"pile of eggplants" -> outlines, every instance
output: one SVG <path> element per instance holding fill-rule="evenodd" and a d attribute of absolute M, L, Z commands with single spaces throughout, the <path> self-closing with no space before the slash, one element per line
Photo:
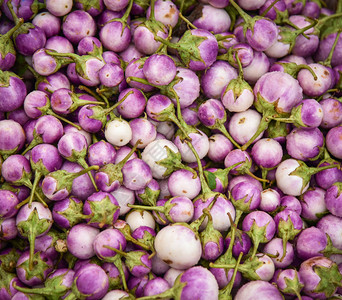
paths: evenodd
<path fill-rule="evenodd" d="M 138 299 L 215 300 L 342 299 L 342 234 L 342 1 L 336 1 L 334 8 L 323 0 L 131 0 L 0 0 L 0 300 L 57 299 Z"/>

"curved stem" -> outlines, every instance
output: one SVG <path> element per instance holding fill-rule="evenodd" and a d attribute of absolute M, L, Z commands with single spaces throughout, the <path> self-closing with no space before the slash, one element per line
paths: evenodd
<path fill-rule="evenodd" d="M 99 190 L 96 184 L 92 174 L 91 171 L 87 171 L 89 177 L 96 191 L 98 192 Z M 79 159 L 79 161 L 78 161 L 81 166 L 85 169 L 89 168 L 89 167 L 84 158 L 83 159 Z"/>
<path fill-rule="evenodd" d="M 221 132 L 225 137 L 229 139 L 236 148 L 241 149 L 241 147 L 232 137 L 229 133 L 224 125 L 225 124 L 221 124 L 216 128 L 221 131 Z"/>
<path fill-rule="evenodd" d="M 35 172 L 35 176 L 31 191 L 30 197 L 28 202 L 29 204 L 29 208 L 31 208 L 32 207 L 33 197 L 35 193 L 35 191 L 38 185 L 40 179 L 42 175 L 37 169 Z M 47 206 L 45 202 L 44 201 L 45 206 Z"/>
<path fill-rule="evenodd" d="M 47 114 L 55 117 L 68 124 L 73 126 L 79 130 L 83 130 L 82 129 L 79 125 L 77 125 L 65 118 L 55 113 L 50 109 L 48 109 L 47 112 Z"/>
<path fill-rule="evenodd" d="M 109 103 L 107 98 L 103 95 L 102 95 L 99 93 L 98 92 L 98 87 L 96 91 L 97 93 L 93 92 L 91 89 L 86 86 L 82 85 L 80 85 L 77 87 L 81 90 L 85 91 L 95 98 L 99 101 L 98 103 L 102 102 L 101 101 L 101 100 L 105 100 L 104 101 L 108 108 L 109 107 Z"/>
<path fill-rule="evenodd" d="M 332 57 L 335 51 L 335 49 L 341 34 L 341 29 L 337 34 L 335 40 L 331 49 L 328 56 L 324 62 L 323 61 L 323 65 L 331 67 L 331 63 Z"/>
<path fill-rule="evenodd" d="M 298 67 L 302 69 L 306 69 L 310 72 L 316 82 L 317 78 L 318 79 L 316 74 L 315 73 L 312 69 L 312 68 L 307 65 L 303 64 L 300 64 Z"/>
<path fill-rule="evenodd" d="M 125 164 L 129 159 L 131 156 L 136 150 L 138 146 L 141 142 L 141 139 L 139 139 L 132 148 L 128 154 L 124 157 L 122 161 L 120 161 L 117 165 L 121 166 L 121 167 L 125 165 Z"/>
<path fill-rule="evenodd" d="M 263 115 L 261 121 L 257 130 L 250 140 L 241 147 L 241 150 L 245 151 L 254 141 L 262 132 L 268 128 L 268 125 L 271 120 L 268 116 Z"/>
<path fill-rule="evenodd" d="M 281 0 L 275 0 L 261 15 L 262 17 L 266 17 L 264 16 L 273 8 L 275 4 L 279 2 Z"/>
<path fill-rule="evenodd" d="M 20 28 L 24 22 L 24 19 L 23 18 L 19 18 L 17 23 L 16 23 L 14 27 L 13 27 L 0 37 L 2 38 L 6 38 L 8 39 L 12 36 L 14 32 Z"/>
<path fill-rule="evenodd" d="M 130 14 L 133 4 L 134 1 L 132 0 L 130 0 L 126 10 L 125 13 L 121 19 L 121 20 L 125 20 L 123 21 L 127 22 L 127 20 L 130 15 Z"/>
<path fill-rule="evenodd" d="M 241 9 L 239 5 L 236 4 L 234 0 L 230 0 L 231 5 L 236 9 L 239 14 L 244 20 L 247 23 L 251 18 L 248 14 Z"/>
<path fill-rule="evenodd" d="M 201 184 L 202 190 L 202 194 L 211 193 L 211 191 L 206 181 L 203 173 L 203 169 L 200 158 L 199 157 L 197 152 L 190 141 L 186 141 L 187 144 L 193 153 L 196 158 L 198 165 L 198 172 Z"/>
<path fill-rule="evenodd" d="M 188 24 L 187 25 L 193 29 L 197 29 L 198 28 L 194 25 L 185 17 L 183 15 L 180 11 L 179 13 L 179 17 L 184 21 Z"/>
<path fill-rule="evenodd" d="M 132 94 L 133 94 L 133 91 L 128 92 L 120 101 L 119 101 L 112 106 L 107 109 L 104 110 L 104 113 L 107 114 L 108 114 L 121 104 Z"/>
<path fill-rule="evenodd" d="M 247 174 L 253 178 L 261 182 L 269 183 L 269 180 L 261 178 L 260 178 L 255 175 L 249 170 L 248 170 L 246 174 Z"/>

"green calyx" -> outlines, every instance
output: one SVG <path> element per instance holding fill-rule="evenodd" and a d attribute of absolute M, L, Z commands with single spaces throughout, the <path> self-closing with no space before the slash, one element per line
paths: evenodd
<path fill-rule="evenodd" d="M 10 53 L 14 55 L 16 55 L 16 53 L 13 42 L 11 38 L 12 36 L 15 32 L 17 30 L 22 26 L 24 21 L 23 19 L 19 19 L 19 22 L 12 28 L 4 34 L 2 35 L 0 35 L 0 54 L 3 60 L 4 58 L 5 60 L 6 55 Z"/>
<path fill-rule="evenodd" d="M 161 191 L 159 190 L 153 190 L 148 187 L 146 187 L 143 193 L 139 194 L 138 195 L 138 196 L 141 200 L 144 205 L 155 206 Z"/>
<path fill-rule="evenodd" d="M 83 10 L 87 12 L 88 11 L 94 8 L 95 9 L 99 11 L 101 11 L 101 8 L 100 1 L 96 0 L 75 0 L 76 3 L 78 3 L 82 4 Z"/>
<path fill-rule="evenodd" d="M 297 176 L 301 178 L 302 178 L 303 184 L 302 182 L 302 187 L 301 191 L 305 190 L 304 189 L 309 183 L 311 179 L 311 176 L 323 170 L 324 170 L 338 167 L 335 165 L 329 165 L 321 167 L 316 167 L 318 168 L 312 167 L 308 167 L 303 161 L 299 160 L 297 160 L 297 161 L 299 165 L 296 169 L 289 174 L 291 176 Z"/>
<path fill-rule="evenodd" d="M 28 238 L 30 245 L 30 257 L 28 261 L 31 272 L 34 268 L 33 269 L 34 262 L 34 256 L 35 240 L 36 236 L 43 234 L 49 230 L 51 226 L 53 221 L 48 219 L 43 218 L 41 219 L 36 208 L 34 208 L 27 220 L 19 222 L 17 225 L 18 230 L 21 235 L 22 236 Z"/>
<path fill-rule="evenodd" d="M 102 229 L 105 225 L 109 226 L 113 225 L 115 220 L 114 216 L 116 212 L 120 207 L 112 203 L 108 196 L 107 196 L 100 201 L 88 201 L 92 213 L 89 217 L 89 219 L 88 224 L 92 223 L 96 223 Z"/>
<path fill-rule="evenodd" d="M 220 249 L 220 242 L 223 238 L 222 234 L 217 230 L 213 227 L 213 220 L 211 215 L 208 209 L 204 209 L 203 211 L 208 217 L 208 222 L 206 228 L 201 232 L 199 234 L 202 246 L 203 253 L 205 252 L 205 248 L 206 244 L 210 242 L 212 243 L 216 243 L 220 251 L 223 251 L 223 249 Z"/>
<path fill-rule="evenodd" d="M 26 260 L 17 267 L 25 270 L 26 276 L 25 275 L 26 280 L 29 280 L 35 277 L 39 278 L 43 283 L 45 280 L 45 278 L 44 274 L 46 270 L 51 268 L 41 257 L 41 252 L 36 252 L 35 254 L 34 252 L 32 259 L 32 264 L 35 266 L 31 268 L 29 261 L 30 260 Z"/>
<path fill-rule="evenodd" d="M 166 177 L 170 175 L 176 170 L 181 169 L 185 169 L 190 171 L 195 174 L 195 171 L 191 168 L 187 166 L 182 163 L 181 155 L 179 152 L 175 152 L 171 150 L 168 146 L 163 147 L 165 148 L 167 153 L 167 157 L 163 159 L 156 162 L 159 165 L 165 168 L 167 168 L 166 169 L 163 175 L 164 176 Z"/>
<path fill-rule="evenodd" d="M 0 70 L 0 87 L 8 87 L 10 83 L 9 82 L 11 77 L 19 78 L 21 78 L 14 73 L 9 71 L 4 71 Z"/>
<path fill-rule="evenodd" d="M 342 254 L 342 250 L 335 247 L 334 247 L 330 237 L 326 232 L 327 242 L 326 248 L 319 252 L 321 253 L 326 257 L 330 257 L 331 255 L 338 254 Z"/>
<path fill-rule="evenodd" d="M 47 278 L 44 284 L 45 286 L 46 287 L 38 288 L 24 288 L 17 286 L 15 286 L 16 289 L 21 292 L 26 293 L 45 296 L 46 299 L 51 300 L 57 300 L 62 298 L 70 289 L 70 288 L 64 285 L 63 284 L 64 276 L 67 274 L 63 274 L 52 278 Z"/>
<path fill-rule="evenodd" d="M 105 165 L 99 169 L 99 173 L 105 173 L 108 177 L 108 181 L 107 186 L 111 186 L 116 181 L 120 184 L 118 185 L 122 185 L 123 181 L 123 175 L 121 171 L 123 165 L 116 164 L 108 164 L 106 165 Z"/>
<path fill-rule="evenodd" d="M 300 295 L 300 291 L 303 289 L 304 285 L 304 284 L 300 282 L 297 271 L 295 271 L 296 274 L 294 278 L 292 279 L 286 277 L 284 278 L 286 285 L 287 286 L 283 289 L 280 289 L 280 291 L 284 293 L 291 294 Z"/>
<path fill-rule="evenodd" d="M 69 226 L 70 228 L 79 223 L 86 218 L 89 218 L 89 216 L 85 215 L 83 215 L 83 203 L 81 202 L 77 203 L 76 200 L 75 202 L 71 196 L 69 199 L 69 204 L 68 208 L 63 211 L 56 212 L 62 216 L 69 221 Z"/>
<path fill-rule="evenodd" d="M 320 266 L 316 265 L 312 267 L 315 273 L 319 276 L 321 280 L 319 282 L 317 286 L 312 292 L 317 293 L 323 293 L 327 298 L 331 296 L 335 293 L 337 286 L 338 288 L 341 284 L 342 276 L 340 272 L 336 263 L 334 263 L 329 267 Z"/>
<path fill-rule="evenodd" d="M 257 251 L 258 247 L 260 243 L 265 243 L 269 241 L 266 236 L 267 232 L 268 222 L 266 225 L 259 227 L 254 220 L 252 225 L 249 231 L 245 232 L 249 235 L 253 242 L 253 249 L 252 256 L 250 257 L 254 258 Z"/>
<path fill-rule="evenodd" d="M 8 253 L 0 255 L 1 266 L 0 269 L 1 270 L 11 273 L 15 273 L 16 271 L 16 265 L 20 255 L 19 251 L 18 251 L 14 248 L 12 248 Z M 1 282 L 3 281 L 1 280 L 0 280 Z"/>

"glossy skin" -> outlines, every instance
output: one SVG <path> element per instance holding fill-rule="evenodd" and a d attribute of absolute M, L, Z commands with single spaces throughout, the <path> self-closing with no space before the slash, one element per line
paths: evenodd
<path fill-rule="evenodd" d="M 24 145 L 25 141 L 25 133 L 21 125 L 18 123 L 12 120 L 1 120 L 0 123 L 0 151 L 4 154 L 9 153 L 7 154 L 12 154 L 16 152 L 21 150 Z"/>
<path fill-rule="evenodd" d="M 7 112 L 12 111 L 19 108 L 24 102 L 27 92 L 26 87 L 24 83 L 21 79 L 17 77 L 11 76 L 10 78 L 9 76 L 8 86 L 4 85 L 1 82 L 0 87 L 0 111 L 3 112 Z"/>
<path fill-rule="evenodd" d="M 266 281 L 256 280 L 257 281 L 252 281 L 245 284 L 241 287 L 240 288 L 234 299 L 237 300 L 248 300 L 269 299 L 279 300 L 283 299 L 282 295 L 276 287 L 270 283 Z"/>
<path fill-rule="evenodd" d="M 329 152 L 334 156 L 339 159 L 342 159 L 342 126 L 338 126 L 331 129 L 329 131 L 326 137 L 326 145 Z"/>

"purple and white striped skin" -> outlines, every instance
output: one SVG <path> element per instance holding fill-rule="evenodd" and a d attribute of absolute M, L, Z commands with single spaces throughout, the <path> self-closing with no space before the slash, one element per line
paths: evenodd
<path fill-rule="evenodd" d="M 201 87 L 205 96 L 209 98 L 220 99 L 222 92 L 227 84 L 233 79 L 237 78 L 237 73 L 236 69 L 231 66 L 228 62 L 220 60 L 213 63 L 206 71 L 201 78 Z"/>
<path fill-rule="evenodd" d="M 142 23 L 135 29 L 132 40 L 134 44 L 138 51 L 146 55 L 151 55 L 156 52 L 156 50 L 160 47 L 161 43 L 160 41 L 157 41 L 157 37 L 163 40 L 166 40 L 168 36 L 168 32 L 167 27 L 160 22 L 155 20 L 155 18 L 151 16 L 150 18 Z"/>
<path fill-rule="evenodd" d="M 128 154 L 132 149 L 130 147 L 126 146 L 123 146 L 119 148 L 116 153 L 114 164 L 117 164 L 123 160 Z M 136 152 L 135 152 L 127 159 L 129 160 L 133 159 L 138 158 L 138 156 Z"/>
<path fill-rule="evenodd" d="M 75 225 L 82 222 L 86 216 L 82 215 L 83 209 L 83 203 L 78 198 L 71 196 L 55 203 L 52 210 L 52 214 L 54 222 L 61 228 L 69 229 Z"/>
<path fill-rule="evenodd" d="M 175 27 L 178 21 L 179 15 L 179 11 L 176 5 L 171 1 L 167 0 L 168 1 L 157 0 L 154 5 L 154 16 L 156 20 L 162 23 L 166 26 L 170 25 L 171 27 Z M 149 6 L 146 11 L 146 17 L 150 19 L 151 11 L 151 6 Z"/>
<path fill-rule="evenodd" d="M 86 11 L 87 12 L 92 16 L 94 17 L 99 15 L 104 9 L 104 7 L 103 0 L 96 1 L 95 3 L 90 3 L 86 0 L 79 0 L 74 4 L 77 9 Z"/>
<path fill-rule="evenodd" d="M 267 138 L 263 138 L 258 141 L 253 145 L 251 153 L 253 160 L 256 164 L 262 168 L 272 168 L 276 166 L 281 162 L 283 155 L 283 150 L 280 144 L 276 140 Z"/>
<path fill-rule="evenodd" d="M 160 277 L 155 277 L 157 278 L 152 279 L 145 285 L 144 290 L 144 296 L 151 296 L 159 294 L 167 290 L 171 287 L 168 282 L 164 279 Z"/>
<path fill-rule="evenodd" d="M 341 192 L 342 188 L 342 186 L 341 182 L 335 182 L 326 192 L 325 197 L 325 201 L 327 209 L 334 215 L 340 217 L 342 216 L 342 211 L 340 207 L 339 208 L 339 204 L 342 198 Z"/>
<path fill-rule="evenodd" d="M 126 95 L 127 97 L 117 108 L 118 113 L 124 118 L 128 118 L 130 119 L 139 117 L 144 111 L 146 106 L 146 99 L 143 93 L 139 90 L 135 88 L 129 88 L 124 90 L 119 94 L 118 101 L 122 100 Z M 127 95 L 127 94 L 131 92 L 131 94 Z"/>
<path fill-rule="evenodd" d="M 245 22 L 243 25 L 247 30 L 245 36 L 249 44 L 254 50 L 259 51 L 263 51 L 267 50 L 271 46 L 272 46 L 277 39 L 278 31 L 277 27 L 274 22 L 265 18 L 259 17 L 255 17 L 253 18 L 246 14 L 234 1 L 230 1 L 231 5 L 233 5 L 238 11 L 241 16 Z"/>
<path fill-rule="evenodd" d="M 242 252 L 244 256 L 245 255 L 249 252 L 252 246 L 252 241 L 247 233 L 243 232 L 245 231 L 238 230 L 235 237 L 234 241 L 234 245 L 232 247 L 232 255 L 236 258 L 238 258 L 241 251 Z M 231 241 L 231 235 L 230 237 L 229 233 L 225 239 L 225 245 L 226 249 L 228 249 Z"/>
<path fill-rule="evenodd" d="M 109 280 L 109 290 L 112 290 L 118 288 L 122 288 L 123 286 L 122 280 L 121 277 L 119 270 L 115 265 L 114 263 L 110 263 L 106 262 L 101 265 L 101 266 L 106 273 L 107 273 Z M 126 282 L 127 281 L 129 277 L 129 273 L 124 263 L 122 263 L 122 267 L 125 278 Z"/>
<path fill-rule="evenodd" d="M 193 29 L 185 32 L 177 44 L 179 48 L 175 47 L 179 52 L 181 59 L 191 70 L 196 71 L 200 71 L 204 70 L 212 65 L 216 60 L 218 52 L 218 43 L 214 35 L 208 31 L 203 29 Z M 195 53 L 190 52 L 191 54 L 189 59 L 189 50 L 184 51 L 182 48 L 182 43 L 193 43 L 194 38 L 199 40 L 196 44 L 201 43 L 193 50 Z M 190 57 L 194 56 L 194 58 Z"/>
<path fill-rule="evenodd" d="M 109 288 L 109 281 L 108 277 L 106 273 L 100 266 L 94 264 L 86 264 L 76 271 L 74 278 L 72 290 L 73 298 L 78 298 L 85 297 L 90 300 L 102 299 L 106 294 Z"/>
<path fill-rule="evenodd" d="M 87 158 L 88 162 L 90 166 L 95 165 L 101 167 L 107 164 L 116 162 L 115 161 L 116 153 L 114 146 L 104 140 L 101 140 L 101 141 L 91 144 L 88 149 Z"/>
<path fill-rule="evenodd" d="M 281 198 L 278 192 L 274 189 L 269 188 L 264 190 L 263 190 L 261 194 L 261 201 L 259 207 L 262 210 L 266 212 L 274 212 L 279 206 L 280 208 L 280 198 Z"/>
<path fill-rule="evenodd" d="M 246 182 L 241 182 L 236 184 L 231 190 L 231 197 L 233 205 L 239 210 L 241 211 L 248 212 L 256 209 L 260 206 L 261 202 L 261 194 L 259 189 L 252 183 L 245 181 Z"/>
<path fill-rule="evenodd" d="M 342 159 L 342 124 L 341 126 L 337 126 L 330 129 L 328 132 L 326 136 L 326 146 L 328 151 L 335 157 L 339 159 Z"/>
<path fill-rule="evenodd" d="M 217 162 L 223 162 L 228 153 L 234 149 L 234 147 L 232 143 L 222 134 L 214 134 L 209 137 L 209 147 L 208 156 L 212 161 Z"/>
<path fill-rule="evenodd" d="M 14 217 L 6 219 L 0 221 L 0 230 L 1 240 L 5 241 L 13 239 L 17 236 L 18 232 L 18 230 L 16 226 L 16 222 Z"/>
<path fill-rule="evenodd" d="M 124 236 L 119 230 L 111 228 L 104 230 L 97 235 L 93 242 L 93 247 L 96 255 L 99 259 L 110 262 L 114 262 L 115 260 L 116 252 L 105 247 L 106 246 L 107 246 L 120 250 L 120 249 L 124 251 L 126 247 L 127 242 Z"/>
<path fill-rule="evenodd" d="M 61 21 L 59 18 L 48 12 L 41 12 L 34 17 L 32 21 L 32 24 L 39 27 L 44 31 L 46 38 L 48 38 L 52 36 L 58 35 L 61 29 Z"/>
<path fill-rule="evenodd" d="M 190 228 L 187 225 L 175 223 L 167 226 L 163 228 L 158 232 L 156 236 L 154 245 L 157 255 L 163 260 L 171 267 L 179 269 L 186 269 L 196 265 L 201 257 L 202 251 L 201 243 L 198 237 L 198 234 L 196 233 Z M 179 255 L 180 251 L 184 254 L 181 256 Z"/>
<path fill-rule="evenodd" d="M 328 212 L 325 199 L 326 197 L 326 191 L 323 189 L 318 187 L 314 187 L 306 191 L 301 197 L 302 211 L 301 216 L 309 220 L 315 221 L 319 220 L 320 217 Z"/>
<path fill-rule="evenodd" d="M 109 193 L 100 191 L 91 195 L 87 199 L 84 203 L 83 210 L 84 215 L 88 215 L 90 219 L 87 219 L 87 224 L 94 227 L 99 228 L 106 228 L 113 225 L 119 217 L 120 209 L 119 205 L 117 201 L 114 196 Z"/>
<path fill-rule="evenodd" d="M 323 95 L 331 86 L 333 80 L 332 75 L 328 68 L 320 64 L 314 63 L 308 65 L 313 71 L 317 77 L 316 81 L 313 76 L 309 70 L 305 69 L 300 70 L 298 74 L 297 79 L 300 85 L 303 90 L 303 93 L 310 97 L 317 97 Z"/>
<path fill-rule="evenodd" d="M 205 29 L 205 30 L 213 32 L 215 34 L 228 31 L 231 24 L 231 20 L 228 13 L 223 9 L 219 8 L 216 8 L 210 5 L 203 5 L 203 7 L 201 11 L 202 15 L 195 19 L 193 23 L 197 28 Z"/>
<path fill-rule="evenodd" d="M 43 76 L 47 76 L 51 75 L 56 72 L 63 66 L 71 62 L 71 60 L 69 59 L 62 59 L 55 57 L 52 56 L 46 53 L 50 50 L 45 48 L 41 48 L 34 52 L 32 56 L 32 65 L 34 69 L 38 74 Z M 69 79 L 72 81 L 70 77 Z"/>
<path fill-rule="evenodd" d="M 339 271 L 336 263 L 325 257 L 316 256 L 306 260 L 300 265 L 299 274 L 304 283 L 303 292 L 307 295 L 316 299 L 325 299 L 333 295 L 336 291 L 342 279 L 342 276 Z M 322 289 L 321 287 L 325 287 Z"/>
<path fill-rule="evenodd" d="M 127 283 L 129 290 L 135 290 L 135 296 L 138 297 L 142 297 L 143 295 L 143 291 L 145 286 L 150 279 L 148 275 L 144 276 L 139 278 L 139 277 L 130 276 Z M 152 275 L 153 278 L 156 276 Z"/>
<path fill-rule="evenodd" d="M 70 161 L 79 163 L 83 166 L 87 167 L 85 162 L 85 158 L 88 145 L 85 136 L 80 133 L 76 132 L 70 132 L 70 133 L 63 135 L 60 139 L 57 146 L 58 148 L 58 152 L 65 158 Z"/>
<path fill-rule="evenodd" d="M 240 287 L 234 299 L 237 300 L 246 300 L 265 299 L 282 300 L 283 296 L 279 291 L 276 286 L 266 281 L 258 280 L 254 280 L 256 281 L 251 281 L 247 283 Z"/>
<path fill-rule="evenodd" d="M 156 128 L 157 127 L 151 123 L 148 119 L 144 118 L 138 118 L 130 121 L 129 124 L 132 130 L 132 137 L 130 141 L 130 143 L 133 147 L 137 142 L 139 139 L 140 141 L 138 145 L 138 149 L 142 149 L 144 148 L 150 143 L 155 140 L 157 133 Z"/>
<path fill-rule="evenodd" d="M 55 201 L 60 201 L 66 198 L 70 195 L 72 188 L 73 180 L 78 177 L 92 170 L 97 170 L 100 168 L 97 166 L 91 166 L 91 167 L 84 169 L 77 173 L 71 173 L 64 170 L 60 170 L 47 174 L 44 178 L 41 185 L 42 191 L 45 196 L 49 199 Z"/>
<path fill-rule="evenodd" d="M 254 52 L 254 57 L 250 65 L 245 68 L 243 68 L 244 78 L 248 83 L 252 84 L 256 83 L 258 79 L 268 72 L 270 65 L 270 61 L 268 57 L 263 52 L 255 51 Z"/>
<path fill-rule="evenodd" d="M 303 161 L 315 160 L 322 154 L 324 143 L 324 137 L 322 132 L 317 128 L 308 129 L 300 128 L 295 128 L 287 135 L 286 140 L 286 149 L 288 153 L 291 157 L 295 159 L 299 159 Z"/>
<path fill-rule="evenodd" d="M 32 176 L 31 167 L 28 159 L 21 155 L 11 155 L 2 163 L 1 170 L 1 174 L 4 179 L 8 182 L 17 185 L 23 184 L 29 187 L 32 187 L 31 180 Z"/>
<path fill-rule="evenodd" d="M 323 116 L 321 124 L 320 123 L 321 128 L 329 129 L 339 125 L 342 124 L 342 103 L 340 102 L 336 99 L 331 98 L 327 98 L 319 102 L 322 108 L 323 112 Z"/>
<path fill-rule="evenodd" d="M 70 253 L 76 257 L 80 259 L 88 259 L 94 256 L 95 252 L 93 247 L 93 243 L 97 235 L 99 234 L 100 230 L 92 226 L 84 224 L 77 224 L 71 228 L 68 234 L 67 239 L 67 246 Z"/>
<path fill-rule="evenodd" d="M 20 124 L 22 126 L 24 126 L 30 119 L 25 112 L 26 111 L 22 108 L 24 107 L 21 107 L 13 111 L 8 113 L 8 119 L 13 120 Z"/>
<path fill-rule="evenodd" d="M 51 92 L 53 92 L 61 88 L 71 89 L 70 88 L 70 82 L 67 76 L 61 72 L 57 72 L 55 73 L 50 75 L 44 78 L 46 80 L 39 82 L 37 86 L 37 90 L 43 91 L 49 95 L 51 95 Z"/>
<path fill-rule="evenodd" d="M 337 37 L 337 32 L 332 32 L 334 33 L 329 34 L 322 39 L 319 44 L 317 52 L 315 54 L 315 61 L 323 61 L 327 59 L 332 49 L 332 47 Z M 340 51 L 342 43 L 342 37 L 340 36 L 338 40 L 337 44 L 332 56 L 331 63 L 332 67 L 334 67 L 342 64 L 342 52 Z"/>
<path fill-rule="evenodd" d="M 72 44 L 67 38 L 59 36 L 55 36 L 48 38 L 44 47 L 45 48 L 49 50 L 53 50 L 59 53 L 74 53 L 74 49 Z"/>
<path fill-rule="evenodd" d="M 64 132 L 62 123 L 55 117 L 50 115 L 46 115 L 40 117 L 37 121 L 34 127 L 33 134 L 33 139 L 31 142 L 21 155 L 23 155 L 33 148 L 35 146 L 40 143 L 53 144 L 57 142 L 63 135 Z"/>
<path fill-rule="evenodd" d="M 77 46 L 77 51 L 79 55 L 87 55 L 85 54 L 97 56 L 101 54 L 102 52 L 102 45 L 100 41 L 95 37 L 94 37 L 87 36 L 82 39 L 79 42 Z"/>
<path fill-rule="evenodd" d="M 96 31 L 96 24 L 94 20 L 91 15 L 84 11 L 80 10 L 76 10 L 66 15 L 68 16 L 64 19 L 62 29 L 63 29 L 63 33 L 68 40 L 74 44 L 76 44 L 85 37 L 90 36 L 94 36 Z"/>
<path fill-rule="evenodd" d="M 300 293 L 304 285 L 304 283 L 300 275 L 297 270 L 293 269 L 286 269 L 279 272 L 276 279 L 276 283 L 280 291 L 288 295 L 301 297 Z M 308 2 L 311 3 L 315 3 L 313 2 Z M 304 298 L 301 299 L 305 300 Z"/>
<path fill-rule="evenodd" d="M 141 203 L 145 205 L 149 205 L 154 206 L 160 194 L 160 187 L 158 182 L 154 179 L 152 179 L 145 188 L 135 191 L 134 192 L 135 196 L 139 203 Z"/>
<path fill-rule="evenodd" d="M 286 9 L 286 5 L 284 1 L 285 0 L 281 0 L 277 2 L 274 5 L 264 16 L 272 20 L 275 20 L 277 17 L 278 11 L 280 12 L 284 12 Z M 268 0 L 260 7 L 259 12 L 260 15 L 264 13 L 268 7 L 272 5 L 275 2 L 272 0 Z"/>
<path fill-rule="evenodd" d="M 300 202 L 296 197 L 292 196 L 285 196 L 281 197 L 281 207 L 283 207 L 286 209 L 292 210 L 301 215 L 302 209 L 301 203 Z"/>
<path fill-rule="evenodd" d="M 262 120 L 262 116 L 258 112 L 253 109 L 247 109 L 246 111 L 234 113 L 229 122 L 228 130 L 234 140 L 239 144 L 243 145 L 250 141 L 251 138 L 256 134 L 259 129 Z M 264 131 L 261 131 L 255 139 L 254 142 L 262 137 Z"/>
<path fill-rule="evenodd" d="M 244 219 L 242 223 L 242 229 L 250 236 L 252 240 L 254 245 L 253 252 L 252 256 L 255 256 L 259 243 L 266 243 L 270 241 L 274 236 L 276 231 L 276 227 L 275 223 L 273 219 L 270 215 L 265 212 L 261 211 L 255 211 L 248 214 Z"/>
<path fill-rule="evenodd" d="M 312 128 L 315 128 L 320 126 L 323 120 L 324 116 L 324 109 L 322 105 L 322 102 L 319 102 L 314 99 L 303 99 L 296 107 L 295 106 L 290 114 L 295 115 L 298 111 L 298 109 L 300 113 L 299 120 L 296 120 L 296 118 L 294 115 L 295 122 L 294 121 L 295 126 L 299 127 L 300 126 Z"/>
<path fill-rule="evenodd" d="M 341 228 L 342 221 L 341 217 L 338 217 L 331 214 L 324 216 L 320 219 L 316 225 L 317 228 L 321 230 L 330 237 L 332 243 L 334 247 L 338 249 L 342 249 L 342 241 L 340 237 L 341 235 Z"/>
<path fill-rule="evenodd" d="M 238 43 L 239 41 L 235 35 L 230 32 L 226 31 L 228 32 L 222 32 L 215 35 L 217 37 L 219 46 L 219 54 L 222 54 L 227 53 L 228 49 L 232 46 Z"/>
<path fill-rule="evenodd" d="M 310 227 L 305 229 L 301 232 L 296 240 L 296 249 L 298 257 L 304 260 L 314 257 L 318 256 L 322 256 L 329 257 L 333 254 L 341 254 L 342 250 L 335 248 L 331 243 L 330 237 L 322 230 L 318 228 L 314 227 Z"/>
<path fill-rule="evenodd" d="M 21 125 L 18 123 L 12 120 L 1 120 L 0 123 L 0 154 L 5 157 L 15 153 L 21 150 L 25 143 L 25 137 L 26 139 L 25 133 Z"/>
<path fill-rule="evenodd" d="M 174 85 L 173 88 L 179 99 L 181 108 L 184 108 L 189 106 L 199 97 L 200 93 L 200 82 L 198 77 L 195 72 L 187 68 L 177 67 L 177 73 L 176 78 L 182 79 Z M 171 99 L 175 105 L 177 100 L 172 96 Z"/>
<path fill-rule="evenodd" d="M 26 87 L 24 83 L 18 76 L 13 73 L 8 71 L 4 71 L 4 72 L 0 70 L 0 74 L 2 78 L 0 85 L 0 112 L 9 112 L 18 109 L 24 102 L 27 92 Z"/>
<path fill-rule="evenodd" d="M 228 212 L 231 216 L 232 220 L 234 220 L 236 214 L 235 209 L 231 201 L 226 198 L 222 193 L 221 195 L 217 197 L 216 201 L 210 210 L 213 220 L 213 227 L 217 230 L 221 232 L 227 231 L 232 225 L 230 220 L 227 216 Z M 193 222 L 199 218 L 203 215 L 203 209 L 208 208 L 213 201 L 215 196 L 211 196 L 205 200 L 201 195 L 196 198 L 194 202 L 194 211 Z M 199 228 L 200 231 L 204 229 L 208 221 L 206 217 Z"/>
<path fill-rule="evenodd" d="M 4 190 L 0 190 L 0 218 L 3 219 L 7 219 L 13 217 L 18 213 L 18 209 L 16 207 L 18 203 L 19 205 L 19 201 L 16 195 L 12 192 L 8 190 L 2 189 Z"/>
<path fill-rule="evenodd" d="M 172 288 L 160 294 L 152 296 L 141 297 L 141 300 L 153 299 L 168 298 L 172 298 L 176 296 L 181 300 L 192 299 L 218 299 L 219 292 L 219 288 L 216 280 L 214 276 L 210 271 L 205 268 L 201 266 L 197 266 L 189 268 L 180 275 L 176 280 Z"/>
<path fill-rule="evenodd" d="M 175 78 L 177 70 L 175 63 L 172 58 L 164 54 L 154 54 L 149 57 L 146 60 L 143 67 L 143 72 L 146 78 L 151 84 L 158 85 L 168 85 Z"/>
<path fill-rule="evenodd" d="M 74 179 L 72 186 L 71 194 L 81 200 L 85 200 L 92 194 L 96 191 L 94 186 L 88 174 L 84 174 Z M 67 161 L 65 161 L 62 166 L 61 169 L 73 173 L 75 173 L 80 171 L 85 168 L 82 167 L 78 164 L 73 162 Z M 95 172 L 91 171 L 92 176 L 95 176 Z"/>
<path fill-rule="evenodd" d="M 142 160 L 137 158 L 138 159 L 133 159 L 126 162 L 126 163 L 122 168 L 123 179 L 123 183 L 125 187 L 133 190 L 138 190 L 146 187 L 148 183 L 152 180 L 152 174 L 151 169 L 147 163 Z"/>
<path fill-rule="evenodd" d="M 127 78 L 132 77 L 136 77 L 147 80 L 143 72 L 143 67 L 145 60 L 145 58 L 141 59 L 136 58 L 136 59 L 131 60 L 128 64 L 125 70 L 125 77 Z M 134 81 L 129 81 L 128 83 L 130 87 L 135 88 L 141 89 L 143 92 L 147 92 L 151 91 L 155 88 L 149 85 Z"/>
<path fill-rule="evenodd" d="M 69 0 L 64 0 L 57 2 L 56 2 L 52 0 L 47 0 L 46 3 L 46 7 L 49 12 L 54 15 L 58 17 L 64 16 L 68 14 L 71 11 L 73 3 Z"/>
<path fill-rule="evenodd" d="M 124 72 L 122 68 L 118 65 L 111 63 L 106 63 L 99 71 L 98 75 L 99 75 L 100 82 L 103 86 L 108 87 L 115 87 L 119 85 L 124 79 Z"/>
<path fill-rule="evenodd" d="M 197 196 L 198 196 L 201 190 L 201 185 L 199 177 L 194 178 L 194 174 L 188 170 L 182 169 L 173 172 L 168 179 L 168 187 L 170 192 L 172 196 L 185 196 L 189 198 L 189 199 L 193 199 Z"/>
<path fill-rule="evenodd" d="M 53 270 L 53 263 L 49 257 L 42 252 L 36 252 L 33 259 L 33 262 L 35 266 L 34 272 L 31 272 L 29 268 L 28 263 L 30 256 L 30 252 L 25 250 L 21 255 L 17 261 L 16 266 L 16 272 L 19 279 L 23 284 L 30 286 L 35 286 L 43 283 L 47 277 L 49 273 Z"/>

